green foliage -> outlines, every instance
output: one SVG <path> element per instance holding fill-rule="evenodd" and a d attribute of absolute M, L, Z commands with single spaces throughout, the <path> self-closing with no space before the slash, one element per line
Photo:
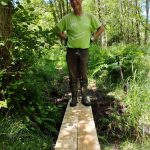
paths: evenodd
<path fill-rule="evenodd" d="M 91 77 L 95 78 L 99 87 L 101 86 L 105 88 L 106 88 L 107 85 L 108 87 L 109 88 L 115 84 L 117 83 L 124 82 L 123 80 L 127 80 L 130 76 L 133 76 L 133 73 L 135 69 L 141 69 L 139 68 L 144 66 L 139 65 L 144 57 L 146 54 L 146 50 L 141 47 L 139 47 L 135 45 L 129 45 L 125 46 L 125 45 L 114 46 L 107 48 L 103 48 L 103 49 L 95 45 L 92 46 L 90 50 L 90 63 L 89 61 L 90 73 Z M 123 74 L 123 78 L 125 79 L 122 79 L 121 75 L 121 71 Z M 119 57 L 119 61 L 118 59 Z"/>
<path fill-rule="evenodd" d="M 12 138 L 8 136 L 7 140 L 2 140 L 2 148 L 6 145 L 7 149 L 13 148 L 14 149 L 43 149 L 45 146 L 47 150 L 51 145 L 58 132 L 57 126 L 61 119 L 62 107 L 61 105 L 57 106 L 54 103 L 56 97 L 61 97 L 66 89 L 63 84 L 63 79 L 64 71 L 63 73 L 64 63 L 63 65 L 64 59 L 60 56 L 63 55 L 64 57 L 64 52 L 59 50 L 55 45 L 56 43 L 56 36 L 52 28 L 47 29 L 37 23 L 40 19 L 38 14 L 34 13 L 34 9 L 31 5 L 27 7 L 23 4 L 17 3 L 14 11 L 13 22 L 13 33 L 11 38 L 9 39 L 12 44 L 10 51 L 11 57 L 11 63 L 8 70 L 1 70 L 0 73 L 1 88 L 0 86 L 1 93 L 0 97 L 2 101 L 7 101 L 8 109 L 2 109 L 0 113 L 2 114 L 8 111 L 12 114 L 21 116 L 24 123 L 23 126 L 25 132 L 30 129 L 30 122 L 33 122 L 37 127 L 43 136 L 49 136 L 49 142 L 43 137 L 39 138 L 34 135 L 34 132 L 29 132 L 29 135 L 19 136 L 22 131 L 15 129 L 20 133 L 14 134 L 14 138 L 11 142 L 9 148 L 9 140 Z M 5 127 L 5 123 L 1 125 Z M 36 140 L 32 140 L 33 137 Z M 26 143 L 23 145 L 20 143 Z M 27 139 L 23 138 L 26 136 Z M 13 123 L 16 121 L 11 121 Z M 14 126 L 12 124 L 9 126 Z"/>
<path fill-rule="evenodd" d="M 105 143 L 111 140 L 120 139 L 124 140 L 127 139 L 135 139 L 141 142 L 143 141 L 143 138 L 148 137 L 149 131 L 149 106 L 150 100 L 149 102 L 150 96 L 149 98 L 150 93 L 149 68 L 150 59 L 149 58 L 149 50 L 150 50 L 147 46 L 127 45 L 117 45 L 119 46 L 114 46 L 107 48 L 102 48 L 95 46 L 91 47 L 90 54 L 91 55 L 89 64 L 91 77 L 95 79 L 98 87 L 101 89 L 103 88 L 107 91 L 109 95 L 113 95 L 114 98 L 119 97 L 119 100 L 115 100 L 115 104 L 112 108 L 110 113 L 108 113 L 108 117 L 104 116 L 99 119 L 100 130 L 108 129 L 99 134 L 99 139 Z M 120 89 L 127 80 L 129 85 L 128 87 L 128 91 L 125 96 L 122 89 L 124 88 Z M 120 68 L 115 57 L 119 55 L 120 61 L 120 65 L 123 71 L 124 75 L 124 79 L 121 78 L 120 72 Z M 118 106 L 119 104 L 122 109 L 124 113 L 120 113 Z M 120 98 L 119 96 L 118 87 L 121 92 L 122 96 Z"/>
<path fill-rule="evenodd" d="M 38 16 L 37 16 L 30 11 L 30 12 L 26 10 L 23 9 L 16 12 L 14 18 L 13 22 L 14 24 L 14 33 L 12 41 L 14 43 L 15 47 L 13 51 L 13 54 L 14 60 L 17 64 L 17 58 L 20 64 L 22 62 L 28 66 L 33 63 L 37 61 L 37 59 L 41 57 L 41 56 L 44 52 L 45 49 L 48 49 L 54 44 L 55 40 L 55 36 L 54 36 L 52 31 L 47 29 L 45 30 L 42 29 L 42 27 L 35 24 Z"/>
<path fill-rule="evenodd" d="M 14 30 L 12 37 L 9 39 L 12 44 L 12 46 L 10 50 L 11 58 L 11 66 L 9 66 L 9 71 L 6 72 L 5 75 L 2 75 L 1 80 L 3 82 L 1 86 L 2 95 L 1 99 L 10 101 L 11 97 L 15 98 L 16 97 L 19 99 L 23 100 L 25 99 L 23 95 L 22 96 L 22 92 L 15 96 L 14 97 L 17 88 L 18 89 L 23 90 L 23 85 L 25 82 L 23 78 L 28 70 L 41 58 L 44 53 L 46 53 L 55 42 L 55 37 L 52 30 L 44 29 L 40 26 L 36 24 L 38 17 L 37 15 L 33 13 L 33 9 L 31 10 L 32 6 L 27 9 L 23 8 L 25 7 L 19 3 L 16 4 L 18 4 L 15 8 L 15 12 L 13 18 L 13 32 Z"/>
<path fill-rule="evenodd" d="M 54 136 L 58 132 L 56 128 L 61 118 L 60 119 L 61 116 L 62 106 L 55 106 L 55 105 L 51 103 L 55 101 L 51 98 L 54 97 L 59 97 L 63 95 L 66 89 L 66 88 L 63 84 L 63 77 L 65 74 L 63 76 L 63 72 L 62 70 L 60 75 L 60 70 L 55 69 L 60 65 L 58 62 L 57 57 L 53 58 L 52 53 L 57 51 L 58 52 L 59 51 L 55 49 L 55 51 L 51 52 L 51 58 L 46 57 L 42 58 L 29 69 L 23 75 L 21 80 L 14 80 L 7 88 L 7 93 L 9 93 L 10 98 L 8 102 L 8 105 L 9 109 L 19 115 L 26 116 L 31 120 L 37 123 L 46 135 L 48 131 L 48 133 Z M 11 94 L 9 92 L 10 90 Z"/>
<path fill-rule="evenodd" d="M 0 128 L 0 147 L 1 149 L 14 150 L 20 150 L 29 149 L 33 150 L 38 149 L 50 149 L 52 146 L 52 141 L 50 136 L 45 135 L 41 132 L 39 127 L 34 123 L 33 122 L 29 122 L 30 127 L 26 127 L 26 126 L 21 119 L 17 118 L 17 116 L 13 117 L 7 117 L 6 115 L 6 118 L 0 118 L 0 123 L 1 121 Z"/>

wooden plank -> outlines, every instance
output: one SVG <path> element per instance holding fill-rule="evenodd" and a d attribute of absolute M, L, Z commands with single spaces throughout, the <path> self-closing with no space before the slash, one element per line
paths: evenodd
<path fill-rule="evenodd" d="M 69 101 L 64 117 L 60 130 L 56 145 L 55 146 L 55 150 L 77 150 L 77 131 L 78 115 L 78 109 L 77 105 L 76 107 L 70 107 L 70 101 Z"/>
<path fill-rule="evenodd" d="M 70 107 L 70 103 L 69 101 L 64 117 L 59 134 L 56 145 L 55 146 L 55 150 L 100 150 L 100 147 L 95 127 L 95 123 L 94 123 L 92 111 L 91 106 L 90 107 L 84 106 L 79 102 L 76 107 Z"/>
<path fill-rule="evenodd" d="M 93 118 L 92 110 L 91 107 L 84 106 L 80 103 L 79 102 L 78 109 L 79 113 L 78 118 L 78 150 L 100 150 L 100 145 L 98 139 L 96 130 L 95 125 Z"/>

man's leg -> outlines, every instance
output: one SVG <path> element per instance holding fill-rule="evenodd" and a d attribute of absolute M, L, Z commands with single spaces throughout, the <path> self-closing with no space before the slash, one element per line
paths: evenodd
<path fill-rule="evenodd" d="M 78 92 L 77 86 L 77 82 L 78 74 L 77 65 L 78 59 L 76 55 L 75 54 L 75 50 L 73 49 L 67 49 L 66 62 L 67 60 L 68 69 L 69 73 L 69 77 L 70 81 L 69 82 L 72 95 L 72 99 L 70 103 L 70 106 L 73 107 L 77 105 L 77 90 Z"/>
<path fill-rule="evenodd" d="M 91 104 L 89 100 L 87 98 L 87 94 L 88 88 L 87 90 L 88 82 L 87 72 L 89 71 L 87 71 L 88 65 L 88 59 L 89 53 L 88 55 L 88 50 L 81 50 L 80 63 L 80 70 L 81 80 L 80 78 L 81 82 L 80 80 L 81 87 L 82 101 L 82 103 L 86 106 L 90 106 Z"/>

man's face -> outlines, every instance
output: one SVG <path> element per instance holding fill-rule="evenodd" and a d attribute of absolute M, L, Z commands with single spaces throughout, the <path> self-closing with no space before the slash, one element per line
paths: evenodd
<path fill-rule="evenodd" d="M 74 10 L 76 10 L 80 8 L 81 8 L 82 2 L 82 0 L 70 0 L 71 5 Z"/>

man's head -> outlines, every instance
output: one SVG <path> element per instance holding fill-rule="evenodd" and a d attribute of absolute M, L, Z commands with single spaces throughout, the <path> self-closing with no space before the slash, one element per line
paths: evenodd
<path fill-rule="evenodd" d="M 78 11 L 78 10 L 82 9 L 82 0 L 70 0 L 71 6 L 72 7 L 74 11 Z"/>

